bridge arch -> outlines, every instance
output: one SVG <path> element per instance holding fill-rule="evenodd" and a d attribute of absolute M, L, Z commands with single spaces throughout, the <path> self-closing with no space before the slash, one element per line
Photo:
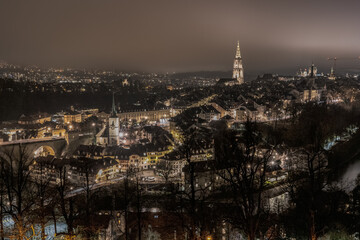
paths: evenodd
<path fill-rule="evenodd" d="M 41 156 L 43 157 L 51 155 L 52 156 L 56 156 L 55 151 L 51 146 L 46 145 L 42 145 L 39 147 L 37 147 L 33 153 L 33 156 L 36 158 Z"/>
<path fill-rule="evenodd" d="M 19 153 L 19 151 L 25 151 L 28 157 L 54 155 L 56 158 L 60 158 L 67 147 L 67 141 L 63 138 L 46 138 L 48 139 L 42 138 L 44 139 L 30 139 L 7 142 L 0 143 L 0 154 L 3 152 L 12 152 L 16 157 Z"/>

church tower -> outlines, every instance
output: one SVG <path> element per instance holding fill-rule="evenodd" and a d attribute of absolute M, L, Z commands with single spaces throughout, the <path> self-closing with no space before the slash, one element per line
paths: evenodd
<path fill-rule="evenodd" d="M 112 109 L 109 119 L 109 145 L 118 145 L 119 143 L 119 127 L 120 123 L 119 118 L 117 115 L 117 113 L 115 105 L 114 93 L 113 92 Z"/>
<path fill-rule="evenodd" d="M 336 79 L 334 69 L 334 68 L 332 65 L 330 75 L 328 79 L 331 80 L 335 80 Z"/>
<path fill-rule="evenodd" d="M 242 58 L 240 53 L 240 49 L 239 42 L 238 40 L 237 46 L 236 53 L 234 61 L 233 70 L 233 78 L 237 80 L 238 82 L 238 84 L 240 84 L 244 83 L 244 75 L 243 71 Z"/>

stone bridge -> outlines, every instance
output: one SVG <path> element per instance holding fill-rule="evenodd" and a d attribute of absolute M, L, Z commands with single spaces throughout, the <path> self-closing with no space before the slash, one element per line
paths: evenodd
<path fill-rule="evenodd" d="M 67 145 L 67 142 L 65 138 L 57 137 L 48 137 L 50 138 L 32 139 L 27 139 L 15 141 L 7 142 L 0 143 L 0 153 L 10 152 L 15 155 L 19 154 L 22 150 L 27 156 L 32 157 L 52 155 L 57 158 L 61 157 Z"/>

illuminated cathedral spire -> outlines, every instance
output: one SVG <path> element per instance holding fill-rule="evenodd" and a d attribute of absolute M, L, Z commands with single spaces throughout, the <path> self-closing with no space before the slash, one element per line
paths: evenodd
<path fill-rule="evenodd" d="M 237 43 L 236 55 L 235 58 L 241 58 L 240 49 L 239 40 Z"/>
<path fill-rule="evenodd" d="M 233 68 L 233 78 L 237 80 L 238 82 L 238 84 L 242 84 L 244 81 L 244 77 L 242 61 L 242 57 L 241 57 L 239 41 L 237 43 L 236 55 L 235 56 Z"/>
<path fill-rule="evenodd" d="M 114 94 L 116 93 L 113 93 L 112 104 L 112 109 L 111 114 L 112 116 L 116 116 L 117 113 L 116 108 Z"/>

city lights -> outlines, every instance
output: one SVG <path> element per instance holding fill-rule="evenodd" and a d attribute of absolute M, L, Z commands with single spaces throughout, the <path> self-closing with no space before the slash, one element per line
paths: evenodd
<path fill-rule="evenodd" d="M 151 239 L 155 240 L 180 239 L 224 240 L 233 239 L 359 239 L 360 214 L 360 35 L 358 30 L 360 2 L 355 0 L 327 1 L 168 1 L 81 1 L 63 0 L 57 1 L 1 1 L 0 20 L 0 239 L 49 239 L 53 240 L 76 239 Z"/>

